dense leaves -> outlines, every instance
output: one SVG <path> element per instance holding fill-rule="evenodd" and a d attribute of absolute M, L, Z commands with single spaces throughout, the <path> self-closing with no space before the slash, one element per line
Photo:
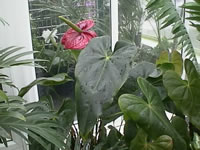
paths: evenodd
<path fill-rule="evenodd" d="M 185 69 L 187 76 L 188 80 L 182 80 L 180 76 L 175 72 L 173 71 L 169 71 L 164 74 L 163 80 L 164 84 L 168 91 L 168 94 L 172 100 L 173 100 L 176 105 L 185 115 L 189 116 L 190 121 L 198 128 L 200 129 L 200 124 L 199 119 L 200 113 L 199 115 L 200 103 L 200 99 L 199 101 L 200 93 L 199 91 L 200 83 L 199 75 L 195 67 L 191 61 L 187 59 L 185 62 Z"/>
<path fill-rule="evenodd" d="M 23 105 L 24 101 L 21 97 L 15 96 L 6 96 L 6 95 L 2 90 L 0 96 L 1 101 L 0 106 L 1 111 L 0 114 L 0 132 L 1 134 L 0 139 L 3 139 L 5 146 L 6 144 L 6 138 L 11 139 L 12 139 L 11 131 L 17 134 L 23 138 L 30 144 L 29 140 L 22 132 L 26 133 L 40 144 L 44 147 L 42 148 L 48 149 L 48 143 L 45 142 L 48 141 L 52 143 L 57 147 L 64 149 L 65 146 L 64 141 L 65 137 L 63 133 L 64 128 L 63 130 L 62 128 L 56 120 L 57 116 L 51 112 L 45 111 L 47 110 L 41 109 L 43 104 L 38 104 L 38 105 L 40 109 L 36 109 L 35 105 L 34 103 L 26 105 Z M 56 137 L 54 136 L 57 135 Z"/>
<path fill-rule="evenodd" d="M 170 136 L 164 135 L 163 135 L 159 137 L 154 141 L 150 142 L 148 142 L 148 136 L 141 128 L 138 132 L 138 133 L 135 139 L 131 142 L 131 146 L 130 150 L 173 150 L 173 143 L 172 138 L 168 137 Z"/>
<path fill-rule="evenodd" d="M 162 135 L 166 135 L 170 136 L 173 140 L 174 144 L 174 149 L 178 150 L 180 149 L 185 150 L 187 149 L 185 141 L 183 139 L 170 123 L 165 113 L 164 107 L 163 105 L 159 94 L 155 87 L 154 87 L 148 82 L 144 79 L 140 78 L 138 78 L 138 83 L 142 91 L 146 98 L 146 101 L 141 98 L 137 96 L 129 94 L 125 94 L 119 97 L 119 104 L 122 111 L 127 116 L 133 120 L 142 128 L 147 132 L 150 137 L 154 139 L 157 138 Z"/>

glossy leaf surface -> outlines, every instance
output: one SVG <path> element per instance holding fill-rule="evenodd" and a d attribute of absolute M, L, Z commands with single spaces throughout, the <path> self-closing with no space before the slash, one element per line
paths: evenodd
<path fill-rule="evenodd" d="M 167 88 L 168 92 L 168 94 L 175 104 L 184 114 L 189 116 L 190 120 L 196 127 L 200 129 L 200 98 L 200 91 L 199 93 L 200 85 L 200 77 L 193 64 L 190 60 L 186 60 L 185 63 L 185 68 L 188 80 L 189 81 L 183 80 L 182 80 L 180 76 L 175 72 L 173 71 L 169 71 L 164 74 L 163 79 L 164 86 Z"/>
<path fill-rule="evenodd" d="M 174 144 L 174 149 L 177 150 L 186 150 L 186 144 L 182 137 L 179 135 L 177 131 L 173 128 L 165 114 L 164 107 L 162 103 L 161 98 L 158 92 L 154 86 L 153 86 L 148 82 L 144 79 L 140 78 L 138 78 L 138 82 L 139 86 L 144 94 L 146 98 L 146 101 L 141 98 L 137 96 L 129 94 L 125 94 L 119 97 L 119 104 L 122 111 L 122 112 L 133 120 L 142 128 L 147 132 L 149 136 L 150 136 L 154 139 L 157 138 L 162 135 L 167 135 L 171 137 L 172 137 Z"/>

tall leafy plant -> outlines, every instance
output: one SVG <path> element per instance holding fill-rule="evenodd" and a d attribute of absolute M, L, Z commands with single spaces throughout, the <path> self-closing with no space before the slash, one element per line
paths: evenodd
<path fill-rule="evenodd" d="M 57 120 L 57 115 L 53 113 L 46 110 L 45 108 L 46 106 L 40 103 L 25 104 L 23 97 L 25 93 L 29 91 L 31 87 L 37 84 L 51 85 L 63 83 L 71 79 L 65 74 L 61 74 L 54 77 L 48 78 L 44 78 L 38 79 L 32 83 L 28 86 L 20 90 L 19 95 L 15 96 L 8 96 L 4 91 L 0 90 L 0 125 L 1 131 L 0 142 L 1 142 L 8 146 L 7 142 L 8 138 L 12 140 L 12 131 L 18 135 L 30 144 L 31 144 L 28 138 L 23 134 L 26 133 L 40 144 L 47 150 L 49 146 L 46 141 L 53 143 L 57 147 L 64 149 L 65 147 L 64 141 L 65 137 L 63 133 L 64 129 L 59 124 Z M 0 59 L 1 65 L 1 69 L 13 66 L 29 65 L 34 64 L 34 59 L 22 59 L 22 57 L 26 56 L 34 52 L 22 52 L 15 54 L 15 53 L 22 49 L 21 47 L 17 48 L 18 47 L 9 47 L 1 50 Z M 6 75 L 1 74 L 1 78 L 0 83 L 15 87 Z M 57 138 L 54 134 L 58 134 Z"/>
<path fill-rule="evenodd" d="M 186 27 L 185 27 L 183 22 L 177 11 L 175 6 L 172 1 L 173 0 L 150 0 L 148 3 L 146 8 L 147 8 L 149 14 L 154 15 L 157 21 L 161 20 L 161 25 L 160 29 L 163 29 L 170 26 L 171 24 L 172 28 L 171 31 L 174 36 L 173 35 L 173 39 L 177 39 L 178 37 L 178 45 L 179 45 L 183 48 L 184 52 L 186 55 L 187 56 L 196 63 L 197 63 L 197 59 L 196 58 L 194 49 L 188 33 Z"/>
<path fill-rule="evenodd" d="M 59 84 L 71 80 L 66 74 L 60 74 L 55 77 L 38 79 L 32 83 L 28 86 L 20 90 L 19 95 L 10 96 L 6 92 L 1 89 L 0 92 L 0 143 L 3 143 L 7 148 L 9 140 L 13 140 L 12 133 L 16 133 L 20 137 L 24 139 L 28 144 L 31 144 L 30 139 L 26 135 L 26 134 L 35 140 L 40 144 L 46 149 L 49 149 L 50 145 L 48 144 L 51 143 L 61 149 L 65 149 L 66 146 L 64 142 L 65 137 L 64 130 L 59 123 L 56 113 L 51 112 L 47 110 L 45 105 L 39 102 L 32 103 L 28 104 L 24 104 L 27 102 L 22 97 L 29 91 L 31 87 L 37 84 L 50 85 Z M 20 47 L 11 46 L 6 48 L 0 49 L 0 70 L 5 68 L 9 68 L 15 66 L 29 65 L 39 67 L 34 63 L 37 61 L 42 61 L 37 59 L 26 59 L 23 57 L 35 53 L 33 52 L 25 52 L 19 51 L 24 48 Z M 10 80 L 9 77 L 1 73 L 0 76 L 0 84 L 3 85 L 5 84 L 12 87 L 17 88 Z M 59 135 L 55 137 L 56 133 Z"/>

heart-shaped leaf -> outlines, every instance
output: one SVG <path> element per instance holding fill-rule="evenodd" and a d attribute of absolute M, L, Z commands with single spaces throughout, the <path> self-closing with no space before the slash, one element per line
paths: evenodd
<path fill-rule="evenodd" d="M 190 135 L 189 134 L 187 122 L 183 119 L 180 117 L 176 116 L 171 119 L 171 123 L 172 125 L 181 136 L 185 141 L 188 147 L 189 150 L 190 139 Z"/>
<path fill-rule="evenodd" d="M 173 148 L 173 143 L 172 138 L 166 135 L 163 135 L 159 137 L 154 141 L 150 142 L 147 141 L 148 135 L 141 129 L 140 129 L 137 134 L 136 138 L 131 142 L 131 146 L 130 150 L 172 150 Z"/>
<path fill-rule="evenodd" d="M 111 49 L 110 38 L 106 36 L 102 36 L 104 37 L 100 37 L 92 39 L 86 48 L 80 53 L 76 67 L 75 71 L 75 75 L 77 80 L 76 87 L 76 91 L 77 113 L 80 131 L 85 138 L 89 132 L 92 128 L 95 123 L 97 118 L 102 114 L 102 108 L 104 104 L 112 102 L 113 97 L 122 86 L 127 79 L 130 70 L 132 66 L 132 60 L 137 51 L 136 50 L 135 46 L 131 45 L 124 44 L 123 42 L 117 42 L 113 53 Z"/>
<path fill-rule="evenodd" d="M 133 120 L 142 128 L 149 134 L 149 136 L 155 139 L 162 135 L 167 135 L 171 137 L 172 137 L 174 144 L 174 149 L 177 150 L 186 150 L 187 147 L 185 142 L 181 136 L 178 133 L 172 126 L 169 121 L 165 113 L 164 107 L 160 96 L 158 92 L 154 86 L 149 83 L 149 82 L 142 78 L 138 78 L 138 82 L 139 86 L 144 94 L 146 98 L 146 101 L 141 98 L 137 96 L 129 94 L 125 94 L 119 97 L 119 104 L 121 109 L 124 114 Z"/>
<path fill-rule="evenodd" d="M 165 70 L 175 70 L 180 76 L 182 73 L 183 68 L 183 63 L 181 54 L 177 51 L 173 51 L 173 52 L 169 54 L 167 51 L 163 51 L 160 56 L 158 60 L 157 59 L 156 64 L 160 66 L 161 70 L 165 69 L 164 70 L 165 73 Z"/>
<path fill-rule="evenodd" d="M 176 72 L 172 71 L 168 71 L 164 74 L 163 79 L 164 86 L 167 88 L 169 97 L 173 100 L 175 104 L 184 114 L 189 116 L 190 120 L 196 127 L 200 129 L 200 98 L 200 91 L 199 93 L 200 85 L 200 77 L 195 67 L 191 61 L 187 59 L 186 61 L 185 59 L 185 68 L 188 80 L 189 81 L 183 80 L 181 78 Z"/>

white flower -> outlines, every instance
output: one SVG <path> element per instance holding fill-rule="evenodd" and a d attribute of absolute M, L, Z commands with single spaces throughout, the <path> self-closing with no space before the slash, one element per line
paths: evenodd
<path fill-rule="evenodd" d="M 49 43 L 51 38 L 52 39 L 55 41 L 57 40 L 54 38 L 59 38 L 55 35 L 57 34 L 57 29 L 56 29 L 52 31 L 51 32 L 48 28 L 47 30 L 44 30 L 42 34 L 42 36 L 45 40 L 46 43 Z"/>

